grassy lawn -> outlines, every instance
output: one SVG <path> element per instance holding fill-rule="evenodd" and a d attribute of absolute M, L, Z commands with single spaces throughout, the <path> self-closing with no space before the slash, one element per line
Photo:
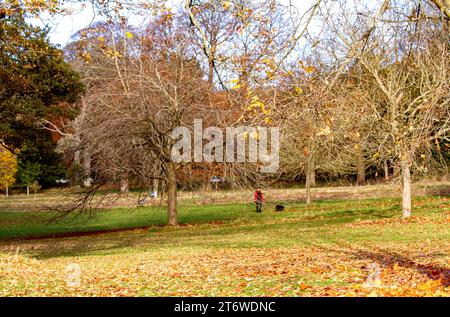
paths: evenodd
<path fill-rule="evenodd" d="M 166 220 L 165 209 L 158 207 L 145 207 L 132 210 L 119 208 L 96 213 L 93 218 L 69 218 L 55 223 L 49 222 L 53 215 L 45 212 L 0 212 L 0 295 L 103 296 L 330 296 L 338 295 L 351 296 L 450 296 L 450 196 L 424 196 L 414 199 L 413 217 L 408 220 L 400 219 L 399 199 L 394 198 L 351 200 L 329 200 L 316 201 L 310 206 L 293 200 L 288 203 L 284 212 L 276 213 L 269 202 L 262 214 L 255 214 L 253 205 L 238 203 L 198 206 L 183 202 L 179 209 L 180 226 L 175 228 L 163 226 Z M 68 265 L 75 265 L 80 268 L 80 285 L 67 285 Z M 368 285 L 367 278 L 375 271 L 379 271 L 379 281 Z"/>

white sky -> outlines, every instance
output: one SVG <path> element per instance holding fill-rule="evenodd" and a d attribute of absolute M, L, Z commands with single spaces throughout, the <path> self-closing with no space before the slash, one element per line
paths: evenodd
<path fill-rule="evenodd" d="M 98 18 L 95 16 L 91 6 L 89 5 L 82 6 L 82 4 L 73 4 L 68 7 L 71 13 L 69 15 L 50 18 L 43 18 L 43 20 L 32 20 L 32 23 L 42 26 L 47 24 L 50 28 L 49 36 L 52 43 L 61 45 L 63 47 L 69 42 L 72 35 L 79 30 L 86 27 Z M 314 1 L 312 0 L 291 0 L 290 2 L 298 8 L 301 13 L 308 9 Z M 128 20 L 132 24 L 137 25 L 146 21 L 142 16 L 134 16 Z M 168 2 L 175 6 L 180 5 L 185 1 L 181 0 L 169 0 Z M 288 3 L 290 0 L 281 0 L 282 3 Z"/>

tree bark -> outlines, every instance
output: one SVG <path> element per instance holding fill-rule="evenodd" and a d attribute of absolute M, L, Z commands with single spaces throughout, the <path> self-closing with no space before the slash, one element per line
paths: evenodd
<path fill-rule="evenodd" d="M 27 186 L 27 196 L 31 195 L 30 194 L 30 190 L 28 184 Z"/>
<path fill-rule="evenodd" d="M 73 164 L 80 165 L 80 150 L 76 150 L 78 151 L 75 151 L 74 156 Z"/>
<path fill-rule="evenodd" d="M 365 179 L 365 166 L 364 157 L 361 152 L 359 156 L 358 154 L 357 169 L 357 185 L 364 185 L 366 180 Z"/>
<path fill-rule="evenodd" d="M 306 170 L 306 182 L 305 186 L 306 192 L 306 203 L 307 205 L 311 204 L 312 199 L 311 196 L 311 175 L 312 177 L 311 164 L 309 163 L 307 163 Z"/>
<path fill-rule="evenodd" d="M 9 183 L 5 182 L 5 194 L 7 199 L 9 196 L 9 191 L 8 184 Z"/>
<path fill-rule="evenodd" d="M 389 171 L 388 160 L 385 160 L 384 163 L 384 177 L 385 181 L 388 181 L 389 179 Z"/>
<path fill-rule="evenodd" d="M 212 55 L 208 60 L 208 83 L 212 85 L 213 84 L 214 72 L 214 58 Z"/>
<path fill-rule="evenodd" d="M 393 177 L 399 177 L 401 173 L 401 168 L 399 166 L 398 162 L 395 162 L 393 165 Z"/>
<path fill-rule="evenodd" d="M 129 191 L 129 180 L 126 176 L 126 178 L 121 179 L 120 190 L 121 193 L 128 193 Z"/>
<path fill-rule="evenodd" d="M 207 179 L 204 185 L 204 188 L 205 192 L 210 192 L 212 191 L 212 187 L 211 184 L 210 179 Z"/>
<path fill-rule="evenodd" d="M 156 199 L 158 194 L 159 188 L 158 190 L 159 185 L 158 187 L 159 183 L 158 185 L 158 179 L 154 179 L 153 181 L 152 190 L 155 195 L 154 198 Z"/>
<path fill-rule="evenodd" d="M 168 224 L 172 226 L 178 225 L 177 208 L 177 187 L 176 174 L 175 165 L 172 163 L 168 163 L 167 172 L 167 192 L 168 198 L 167 202 Z"/>
<path fill-rule="evenodd" d="M 410 164 L 409 160 L 405 159 L 402 159 L 401 163 L 402 181 L 402 218 L 406 218 L 410 217 L 411 213 L 411 181 Z"/>
<path fill-rule="evenodd" d="M 90 187 L 92 184 L 91 171 L 91 158 L 90 154 L 86 151 L 83 151 L 83 171 L 84 175 L 83 186 L 88 187 Z"/>
<path fill-rule="evenodd" d="M 311 172 L 311 187 L 315 187 L 316 185 L 315 169 L 312 169 Z"/>
<path fill-rule="evenodd" d="M 213 34 L 210 43 L 211 44 L 210 55 L 208 58 L 208 82 L 211 86 L 213 84 L 214 74 L 214 68 L 216 49 L 217 43 L 215 34 L 214 36 Z"/>

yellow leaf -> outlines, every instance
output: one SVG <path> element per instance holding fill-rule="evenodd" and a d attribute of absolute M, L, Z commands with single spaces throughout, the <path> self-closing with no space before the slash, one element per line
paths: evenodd
<path fill-rule="evenodd" d="M 230 1 L 226 1 L 222 3 L 222 6 L 224 10 L 226 10 L 231 6 L 231 2 Z"/>
<path fill-rule="evenodd" d="M 17 170 L 17 160 L 16 156 L 5 149 L 0 145 L 0 188 L 6 185 L 12 185 L 15 181 L 15 177 Z"/>
<path fill-rule="evenodd" d="M 275 78 L 274 73 L 272 72 L 266 72 L 267 78 L 272 80 L 273 79 Z"/>
<path fill-rule="evenodd" d="M 304 68 L 305 72 L 309 74 L 314 72 L 315 71 L 315 67 L 311 66 L 307 66 L 309 67 Z"/>
<path fill-rule="evenodd" d="M 85 63 L 89 63 L 92 59 L 92 57 L 90 53 L 89 52 L 85 52 L 82 54 L 83 60 L 84 58 Z"/>
<path fill-rule="evenodd" d="M 294 90 L 297 96 L 301 95 L 303 94 L 303 90 L 299 87 L 294 87 Z"/>
<path fill-rule="evenodd" d="M 241 85 L 239 84 L 237 84 L 231 89 L 236 90 L 237 90 L 241 88 Z"/>

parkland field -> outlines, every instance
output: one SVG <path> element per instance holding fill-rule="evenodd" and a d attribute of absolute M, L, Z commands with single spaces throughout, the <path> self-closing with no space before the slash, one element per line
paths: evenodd
<path fill-rule="evenodd" d="M 406 220 L 401 219 L 400 201 L 397 197 L 397 187 L 389 185 L 314 189 L 315 200 L 310 206 L 303 203 L 304 189 L 269 190 L 265 192 L 267 201 L 261 214 L 255 212 L 251 199 L 251 192 L 214 192 L 205 196 L 194 194 L 182 194 L 179 200 L 179 227 L 166 227 L 166 209 L 156 201 L 138 209 L 126 205 L 134 200 L 133 194 L 116 201 L 114 206 L 96 211 L 92 215 L 70 216 L 55 221 L 55 214 L 45 208 L 71 196 L 63 191 L 51 191 L 32 196 L 19 195 L 0 200 L 0 296 L 450 296 L 450 209 L 449 182 L 429 185 L 414 184 L 413 216 Z M 281 203 L 286 207 L 283 212 L 274 212 L 274 206 Z"/>

